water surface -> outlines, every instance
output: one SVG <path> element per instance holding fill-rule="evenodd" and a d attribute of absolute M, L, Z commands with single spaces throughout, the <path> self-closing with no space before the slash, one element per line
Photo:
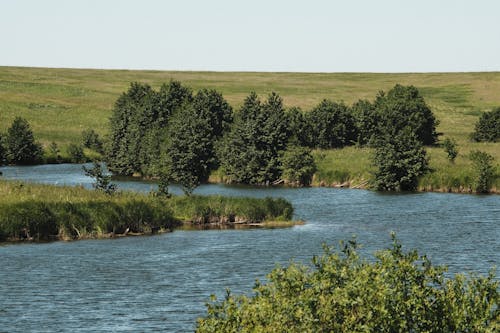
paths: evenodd
<path fill-rule="evenodd" d="M 333 244 L 356 235 L 366 255 L 390 244 L 390 231 L 395 231 L 406 248 L 415 248 L 429 256 L 434 263 L 448 264 L 452 273 L 473 271 L 486 274 L 492 266 L 500 263 L 500 195 L 487 196 L 437 193 L 383 194 L 361 190 L 318 188 L 291 189 L 287 188 L 255 188 L 218 185 L 202 185 L 194 193 L 262 197 L 267 196 L 286 197 L 295 206 L 295 218 L 307 221 L 306 225 L 285 229 L 182 231 L 156 236 L 115 239 L 0 246 L 0 332 L 89 332 L 104 331 L 157 332 L 188 332 L 194 330 L 196 318 L 205 314 L 204 304 L 212 293 L 222 297 L 226 287 L 238 293 L 249 293 L 256 278 L 262 279 L 277 263 L 286 265 L 291 259 L 308 263 L 313 255 L 321 254 L 321 243 Z M 82 174 L 80 165 L 51 165 L 45 166 L 0 168 L 6 179 L 21 179 L 46 183 L 91 186 L 92 180 Z M 135 181 L 121 182 L 118 188 L 147 192 L 156 188 L 154 183 Z M 180 193 L 180 189 L 173 187 L 172 192 Z"/>

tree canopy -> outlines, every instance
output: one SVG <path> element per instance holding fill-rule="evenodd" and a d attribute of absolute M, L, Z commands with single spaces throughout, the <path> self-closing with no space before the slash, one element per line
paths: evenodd
<path fill-rule="evenodd" d="M 35 141 L 33 132 L 27 120 L 20 117 L 16 117 L 8 129 L 5 141 L 6 158 L 8 163 L 24 165 L 25 164 L 35 164 L 40 162 L 43 157 L 43 150 L 41 145 Z"/>
<path fill-rule="evenodd" d="M 233 295 L 229 290 L 224 300 L 219 301 L 213 295 L 212 302 L 208 303 L 206 316 L 198 320 L 197 332 L 416 332 L 464 332 L 489 333 L 498 332 L 500 328 L 500 303 L 499 283 L 495 278 L 493 271 L 487 277 L 456 275 L 452 277 L 446 274 L 447 268 L 443 266 L 434 266 L 428 258 L 414 250 L 405 252 L 400 242 L 393 238 L 392 246 L 375 254 L 375 259 L 369 261 L 359 256 L 357 241 L 342 242 L 338 248 L 325 246 L 323 255 L 313 258 L 311 266 L 293 263 L 286 267 L 277 267 L 267 277 L 267 283 L 256 282 L 253 295 Z"/>
<path fill-rule="evenodd" d="M 496 142 L 500 140 L 500 107 L 498 107 L 489 112 L 483 112 L 479 120 L 475 125 L 475 130 L 472 135 L 472 139 L 479 142 L 483 141 L 488 142 Z"/>

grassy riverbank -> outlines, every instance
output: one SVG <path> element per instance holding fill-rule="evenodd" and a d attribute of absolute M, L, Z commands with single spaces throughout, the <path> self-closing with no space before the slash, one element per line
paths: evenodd
<path fill-rule="evenodd" d="M 247 224 L 277 221 L 290 222 L 293 212 L 291 204 L 283 199 L 274 199 L 236 198 L 217 196 L 176 196 L 167 199 L 143 194 L 128 192 L 120 192 L 112 196 L 78 187 L 66 187 L 6 181 L 1 180 L 0 185 L 0 241 L 25 239 L 44 240 L 63 240 L 110 237 L 119 235 L 152 233 L 172 230 L 184 223 L 205 225 L 212 224 L 222 224 L 229 225 L 233 223 Z"/>
<path fill-rule="evenodd" d="M 79 143 L 82 130 L 93 128 L 101 135 L 107 134 L 108 122 L 114 103 L 120 94 L 126 90 L 132 81 L 148 83 L 157 88 L 163 83 L 175 78 L 193 89 L 212 88 L 220 91 L 234 108 L 238 109 L 247 95 L 252 91 L 264 96 L 274 90 L 283 97 L 285 106 L 298 106 L 307 112 L 325 98 L 350 104 L 360 99 L 373 99 L 379 90 L 389 90 L 397 83 L 416 86 L 424 97 L 440 123 L 436 130 L 442 134 L 441 138 L 454 138 L 458 145 L 459 155 L 454 163 L 449 163 L 444 152 L 440 147 L 428 148 L 431 167 L 435 170 L 420 181 L 419 189 L 467 192 L 474 177 L 468 155 L 471 150 L 484 150 L 495 158 L 499 175 L 500 143 L 475 143 L 468 139 L 481 112 L 490 110 L 493 106 L 500 106 L 500 72 L 480 73 L 427 73 L 387 74 L 361 73 L 265 73 L 150 71 L 69 69 L 0 67 L 0 132 L 4 132 L 16 116 L 22 116 L 30 122 L 37 138 L 47 147 L 53 141 L 59 145 L 63 157 L 67 156 L 66 149 L 70 143 Z M 318 168 L 314 181 L 314 185 L 348 184 L 352 186 L 365 186 L 372 177 L 373 168 L 370 164 L 371 149 L 349 147 L 340 150 L 318 151 L 314 153 Z M 493 183 L 493 190 L 497 191 L 500 187 L 500 180 L 498 176 Z M 211 179 L 221 178 L 219 174 Z"/>

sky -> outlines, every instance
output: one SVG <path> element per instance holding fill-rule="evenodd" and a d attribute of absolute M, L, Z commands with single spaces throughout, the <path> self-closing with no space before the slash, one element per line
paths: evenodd
<path fill-rule="evenodd" d="M 500 0 L 324 0 L 283 1 L 279 0 L 174 0 L 140 0 L 0 0 L 0 66 L 68 67 L 85 68 L 178 70 L 300 72 L 435 72 L 500 71 Z"/>

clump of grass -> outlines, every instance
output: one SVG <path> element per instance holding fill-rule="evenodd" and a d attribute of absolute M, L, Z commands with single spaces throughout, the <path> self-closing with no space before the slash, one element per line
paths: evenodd
<path fill-rule="evenodd" d="M 67 187 L 6 181 L 2 180 L 0 184 L 0 241 L 28 238 L 43 240 L 95 238 L 130 233 L 153 233 L 160 230 L 171 230 L 186 222 L 203 224 L 210 223 L 229 223 L 233 222 L 250 223 L 269 221 L 287 221 L 292 219 L 293 207 L 288 201 L 278 198 L 237 198 L 217 196 L 176 196 L 167 198 L 130 192 L 119 192 L 113 195 L 107 195 L 103 192 L 87 190 L 80 187 Z"/>

